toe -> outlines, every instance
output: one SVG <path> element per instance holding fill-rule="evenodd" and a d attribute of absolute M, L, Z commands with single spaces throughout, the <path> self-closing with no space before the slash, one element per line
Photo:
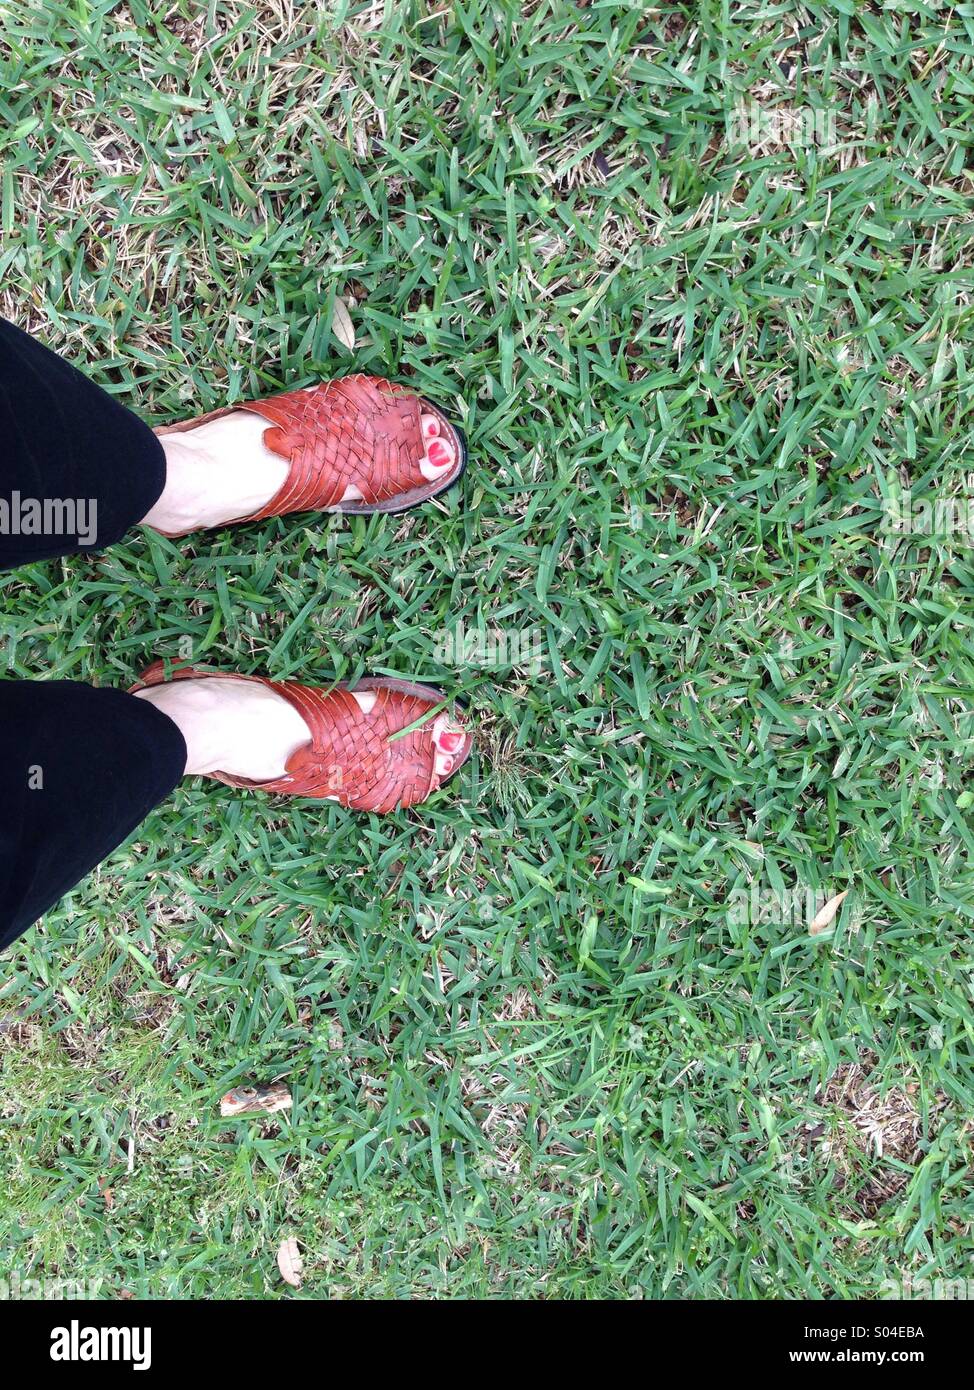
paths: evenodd
<path fill-rule="evenodd" d="M 438 717 L 434 723 L 432 736 L 435 751 L 434 772 L 437 779 L 441 780 L 450 774 L 459 763 L 467 734 L 446 713 Z"/>
<path fill-rule="evenodd" d="M 441 434 L 441 426 L 438 417 L 432 414 L 423 413 L 421 417 L 422 436 L 425 441 L 435 438 Z"/>
<path fill-rule="evenodd" d="M 422 474 L 427 480 L 432 481 L 444 475 L 453 467 L 456 456 L 455 449 L 448 439 L 436 437 L 427 442 L 426 453 L 420 464 Z"/>

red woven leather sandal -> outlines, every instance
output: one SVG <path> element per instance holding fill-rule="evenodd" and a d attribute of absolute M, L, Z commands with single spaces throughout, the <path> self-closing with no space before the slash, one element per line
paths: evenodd
<path fill-rule="evenodd" d="M 172 661 L 171 681 L 215 678 L 260 682 L 287 700 L 303 718 L 309 729 L 309 740 L 288 759 L 285 776 L 267 781 L 255 781 L 216 771 L 208 775 L 230 786 L 319 799 L 334 799 L 347 808 L 385 813 L 422 803 L 460 768 L 469 756 L 473 737 L 458 725 L 454 710 L 447 709 L 454 730 L 439 744 L 454 760 L 446 776 L 436 776 L 433 719 L 399 738 L 391 738 L 446 701 L 436 688 L 391 678 L 365 678 L 353 686 L 341 683 L 325 691 L 291 682 L 198 668 Z M 147 668 L 131 692 L 166 683 L 165 663 L 160 659 Z M 366 715 L 354 698 L 354 692 L 376 691 L 377 698 L 371 711 Z"/>
<path fill-rule="evenodd" d="M 185 422 L 155 428 L 158 437 L 183 432 L 239 410 L 253 412 L 269 421 L 262 440 L 267 449 L 289 461 L 289 474 L 283 486 L 261 510 L 226 524 L 235 524 L 310 510 L 335 510 L 355 514 L 403 512 L 446 491 L 458 482 L 467 464 L 466 436 L 436 405 L 399 384 L 368 375 L 356 375 L 254 401 L 242 401 Z M 420 419 L 425 412 L 437 419 L 441 434 L 452 442 L 457 462 L 447 475 L 430 481 L 423 476 L 419 463 L 436 445 L 435 438 L 424 438 Z M 357 487 L 363 498 L 345 502 L 341 500 L 350 484 Z M 161 533 L 173 538 L 190 533 Z"/>

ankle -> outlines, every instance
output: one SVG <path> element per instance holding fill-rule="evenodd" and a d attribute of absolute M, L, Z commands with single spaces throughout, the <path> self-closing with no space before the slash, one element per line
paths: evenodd
<path fill-rule="evenodd" d="M 136 693 L 138 698 L 146 699 L 179 726 L 187 747 L 186 777 L 221 772 L 255 781 L 271 781 L 284 775 L 289 757 L 309 739 L 308 728 L 291 703 L 261 683 L 214 677 L 164 683 Z"/>
<path fill-rule="evenodd" d="M 288 475 L 287 462 L 263 447 L 262 437 L 266 424 L 257 416 L 245 411 L 236 411 L 190 430 L 159 436 L 166 458 L 166 483 L 162 494 L 142 522 L 170 535 L 225 524 L 251 515 L 261 510 L 282 487 Z"/>

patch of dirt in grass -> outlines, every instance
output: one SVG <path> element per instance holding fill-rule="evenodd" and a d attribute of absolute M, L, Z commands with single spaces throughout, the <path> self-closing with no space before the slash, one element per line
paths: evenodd
<path fill-rule="evenodd" d="M 25 1020 L 24 1015 L 26 1011 L 25 1006 L 0 1015 L 0 1051 L 27 1049 L 39 1041 L 41 1030 L 36 1022 Z"/>
<path fill-rule="evenodd" d="M 872 1076 L 878 1058 L 867 1051 L 857 1063 L 840 1066 L 816 1099 L 828 1116 L 824 1123 L 812 1126 L 807 1138 L 817 1145 L 820 1157 L 833 1168 L 835 1185 L 853 1218 L 872 1217 L 905 1188 L 921 1153 L 923 1135 L 915 1081 L 884 1090 Z M 938 1113 L 948 1102 L 940 1092 L 931 1113 Z"/>
<path fill-rule="evenodd" d="M 62 1053 L 75 1065 L 82 1068 L 92 1067 L 102 1059 L 111 1038 L 111 1030 L 107 1027 L 91 1028 L 88 1023 L 80 1020 L 69 1024 L 56 1034 L 56 1041 Z"/>

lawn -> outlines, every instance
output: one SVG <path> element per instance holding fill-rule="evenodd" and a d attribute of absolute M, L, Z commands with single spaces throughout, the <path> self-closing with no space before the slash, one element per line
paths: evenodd
<path fill-rule="evenodd" d="M 126 545 L 0 576 L 0 621 L 7 676 L 126 686 L 155 655 L 304 679 L 390 673 L 444 684 L 467 699 L 480 731 L 476 759 L 424 808 L 382 819 L 190 782 L 0 962 L 0 1272 L 99 1281 L 101 1297 L 875 1298 L 909 1280 L 968 1277 L 972 1219 L 972 879 L 974 358 L 974 5 L 929 3 L 629 4 L 613 0 L 337 0 L 321 3 L 4 2 L 0 8 L 0 313 L 35 332 L 153 423 L 354 370 L 388 371 L 457 413 L 471 437 L 471 464 L 459 494 L 401 518 L 292 518 L 170 542 L 134 532 Z M 274 1080 L 291 1088 L 289 1113 L 225 1119 L 218 1101 L 231 1087 Z M 305 1261 L 300 1292 L 282 1283 L 275 1252 L 293 1236 Z"/>

